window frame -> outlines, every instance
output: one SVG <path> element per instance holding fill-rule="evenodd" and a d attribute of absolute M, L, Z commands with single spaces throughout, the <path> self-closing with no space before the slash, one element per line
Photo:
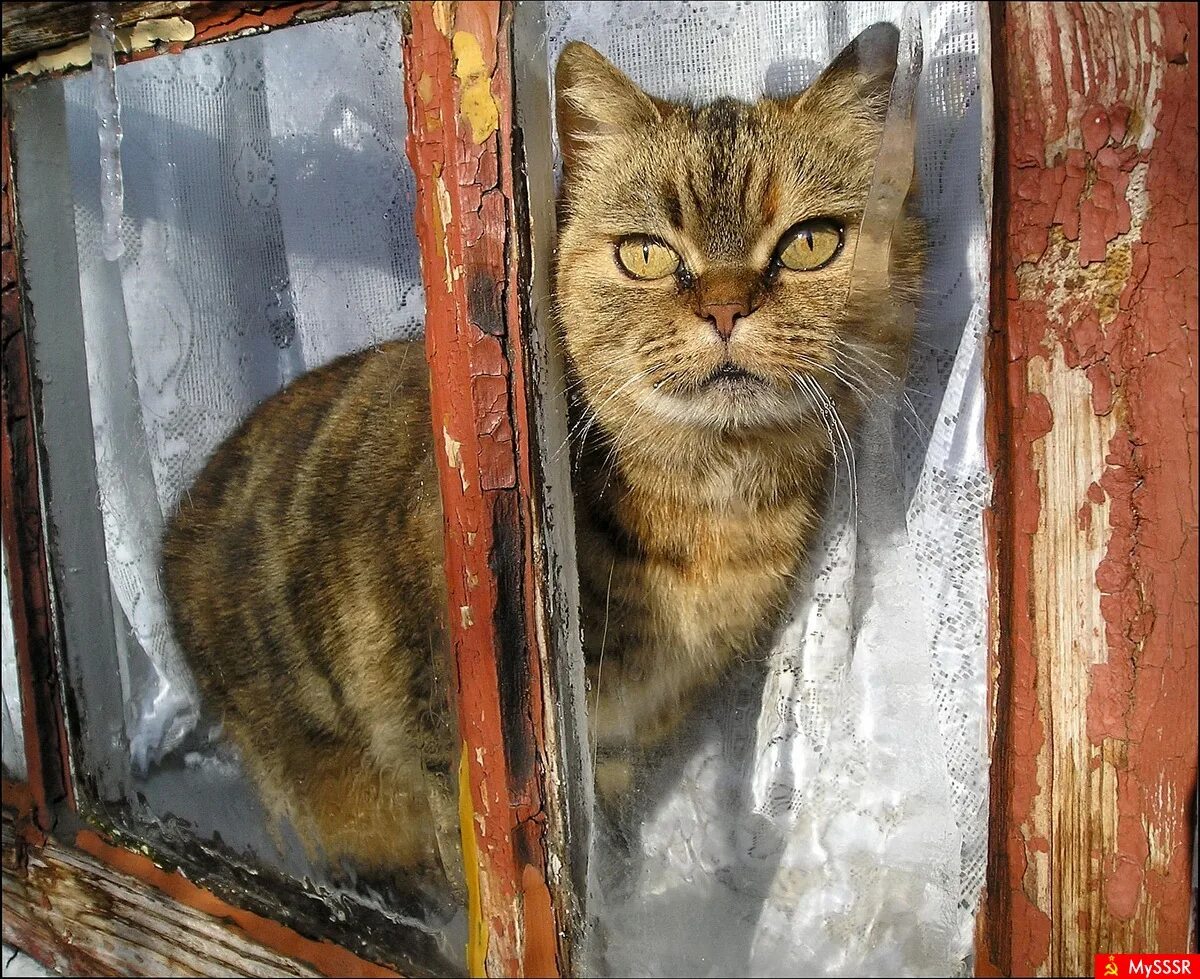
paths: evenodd
<path fill-rule="evenodd" d="M 431 78 L 439 101 L 428 117 L 450 133 L 459 128 L 461 87 L 447 31 L 471 35 L 489 56 L 487 85 L 500 117 L 479 155 L 503 181 L 487 191 L 499 219 L 471 232 L 458 220 L 441 227 L 438 241 L 477 270 L 478 299 L 484 278 L 504 301 L 482 325 L 463 288 L 426 296 L 431 320 L 445 333 L 428 344 L 434 401 L 450 412 L 468 450 L 498 425 L 509 432 L 508 446 L 492 444 L 493 480 L 466 491 L 457 471 L 451 475 L 459 495 L 445 506 L 447 525 L 488 516 L 482 533 L 447 535 L 447 569 L 470 570 L 474 608 L 488 600 L 490 615 L 450 622 L 461 700 L 475 709 L 464 724 L 464 778 L 480 820 L 469 816 L 480 881 L 471 910 L 473 972 L 558 974 L 567 963 L 579 914 L 557 912 L 574 901 L 566 843 L 566 779 L 559 776 L 556 724 L 574 695 L 547 674 L 557 642 L 571 643 L 574 593 L 563 569 L 572 540 L 551 515 L 571 513 L 566 465 L 538 446 L 537 426 L 553 431 L 551 400 L 540 397 L 529 375 L 533 361 L 547 365 L 545 313 L 534 314 L 528 285 L 545 277 L 550 237 L 539 237 L 538 277 L 524 242 L 529 203 L 519 202 L 514 153 L 511 42 L 514 5 L 494 1 L 447 4 L 355 3 L 229 4 L 120 4 L 114 10 L 119 25 L 170 12 L 193 22 L 194 38 L 118 56 L 118 64 L 273 29 L 380 8 L 396 8 L 404 18 L 404 78 L 411 111 L 417 97 L 409 77 Z M 396 974 L 326 940 L 317 941 L 271 919 L 270 912 L 231 883 L 203 875 L 193 885 L 174 862 L 137 840 L 93 826 L 71 783 L 70 685 L 63 680 L 62 611 L 53 604 L 53 546 L 44 537 L 44 453 L 37 428 L 41 413 L 29 344 L 32 321 L 21 279 L 19 218 L 9 150 L 12 122 L 6 99 L 3 136 L 5 376 L 3 442 L 4 533 L 10 568 L 28 779 L 3 782 L 6 904 L 5 939 L 61 966 L 134 972 L 152 967 L 128 935 L 97 935 L 89 952 L 73 951 L 61 919 L 43 913 L 55 881 L 66 877 L 83 897 L 104 908 L 142 891 L 174 907 L 178 920 L 230 931 L 274 953 L 272 970 L 291 960 L 295 974 Z M 88 4 L 66 4 L 58 22 L 33 24 L 36 48 L 5 50 L 5 62 L 87 43 Z M 491 385 L 488 405 L 457 394 L 462 347 L 473 342 L 505 365 L 501 387 Z M 202 943 L 190 942 L 186 926 L 177 934 L 180 960 L 203 972 L 230 967 L 231 950 L 212 960 Z M 473 173 L 446 142 L 437 180 L 469 195 Z M 134 909 L 133 928 L 173 943 L 171 927 Z M 410 161 L 437 156 L 437 139 L 416 141 L 410 116 Z M 439 200 L 435 185 L 418 177 L 418 201 Z M 18 75 L 5 81 L 5 94 L 29 81 Z M 418 960 L 401 963 L 406 974 L 423 974 Z M 237 967 L 256 975 L 252 952 Z"/>
<path fill-rule="evenodd" d="M 1064 671 L 1105 648 L 1102 636 L 1050 634 L 1040 597 L 1054 593 L 1043 556 L 1094 566 L 1115 537 L 1055 539 L 1037 519 L 1051 506 L 1078 508 L 1082 501 L 1040 496 L 1064 461 L 1034 457 L 1031 447 L 1046 436 L 1030 360 L 1060 341 L 1051 308 L 1020 293 L 1021 235 L 1049 234 L 1063 222 L 1054 205 L 1037 212 L 1012 206 L 1028 200 L 1029 177 L 1053 172 L 1039 157 L 1046 146 L 1084 147 L 1081 116 L 1027 110 L 1056 99 L 1074 109 L 1103 96 L 1102 106 L 1139 105 L 1138 71 L 1117 72 L 1102 93 L 1083 67 L 1112 53 L 1147 58 L 1172 86 L 1145 110 L 1176 112 L 1144 152 L 1167 177 L 1148 191 L 1151 206 L 1169 207 L 1192 174 L 1177 148 L 1196 109 L 1196 13 L 1189 5 L 1154 3 L 1086 9 L 1064 5 L 980 3 L 985 87 L 985 155 L 994 141 L 992 320 L 985 365 L 987 445 L 997 487 L 986 525 L 989 567 L 991 788 L 987 887 L 977 920 L 979 974 L 1080 974 L 1090 965 L 1077 923 L 1057 911 L 1092 894 L 1086 940 L 1114 951 L 1182 951 L 1195 945 L 1194 926 L 1176 910 L 1194 903 L 1190 867 L 1182 858 L 1154 869 L 1131 836 L 1112 833 L 1121 818 L 1142 818 L 1177 853 L 1194 853 L 1196 727 L 1183 732 L 1184 759 L 1165 735 L 1110 740 L 1106 750 L 1131 750 L 1141 766 L 1166 773 L 1171 793 L 1139 797 L 1106 776 L 1069 768 L 1067 729 L 1102 718 L 1100 701 L 1073 701 L 1070 716 L 1049 699 Z M 493 620 L 484 639 L 460 621 L 454 642 L 471 669 L 463 679 L 490 716 L 465 732 L 467 743 L 504 759 L 504 784 L 485 784 L 485 767 L 467 761 L 472 803 L 503 814 L 475 835 L 482 864 L 477 940 L 472 966 L 491 975 L 569 973 L 582 918 L 586 801 L 563 787 L 587 781 L 587 753 L 579 754 L 577 682 L 565 665 L 578 659 L 577 587 L 572 575 L 571 503 L 564 467 L 545 449 L 562 441 L 546 300 L 553 228 L 552 173 L 522 146 L 548 139 L 548 80 L 538 58 L 539 3 L 464 2 L 412 5 L 422 43 L 405 55 L 436 78 L 438 122 L 461 138 L 461 99 L 454 73 L 453 32 L 467 30 L 487 52 L 488 88 L 502 122 L 485 152 L 495 164 L 502 205 L 481 243 L 461 241 L 470 179 L 446 143 L 428 142 L 417 149 L 460 180 L 449 203 L 457 251 L 481 265 L 506 299 L 484 331 L 461 277 L 438 298 L 445 345 L 432 354 L 444 401 L 473 382 L 450 340 L 456 330 L 488 332 L 504 363 L 505 416 L 516 440 L 506 485 L 451 496 L 450 520 L 473 513 L 491 518 L 493 554 L 512 562 L 488 582 L 490 610 L 520 595 L 522 648 L 501 645 Z M 10 571 L 29 779 L 3 785 L 6 912 L 18 882 L 35 903 L 49 885 L 29 869 L 58 858 L 62 879 L 84 880 L 81 864 L 228 929 L 324 974 L 392 974 L 327 942 L 313 941 L 80 824 L 72 795 L 39 480 L 36 379 L 30 374 L 9 157 L 10 116 L 5 106 L 3 133 L 3 425 L 0 434 L 0 512 Z M 1184 621 L 1183 643 L 1166 652 L 1184 680 L 1167 692 L 1173 717 L 1196 718 L 1196 577 L 1148 575 L 1151 542 L 1137 541 L 1117 563 L 1139 584 L 1156 622 Z M 274 5 L 129 4 L 129 8 L 173 7 L 197 20 L 196 44 L 381 5 L 295 3 Z M 5 938 L 46 960 L 69 963 L 83 946 L 107 970 L 137 971 L 130 937 L 81 942 L 51 921 L 11 923 L 5 914 Z M 1125 272 L 1122 316 L 1162 288 L 1178 255 L 1194 254 L 1195 214 L 1169 229 L 1134 280 Z M 1188 547 L 1195 547 L 1196 468 L 1182 465 L 1155 475 L 1154 500 L 1192 501 L 1192 511 L 1179 513 Z M 1186 417 L 1181 427 L 1118 427 L 1119 444 L 1175 452 L 1188 433 Z M 1196 312 L 1170 307 L 1183 330 L 1172 349 L 1192 352 L 1168 377 L 1196 387 Z M 1148 693 L 1113 676 L 1102 681 L 1127 721 L 1154 705 Z M 523 704 L 519 759 L 503 739 L 502 704 Z M 418 172 L 427 223 L 440 216 L 437 177 Z M 480 451 L 479 413 L 468 412 L 453 439 Z M 1134 868 L 1133 917 L 1112 869 Z M 23 53 L 53 47 L 80 35 L 43 32 Z M 1067 65 L 1044 93 L 1032 63 Z M 1050 256 L 1044 269 L 1063 283 L 1079 270 Z M 1084 366 L 1055 365 L 1054 380 L 1078 384 Z M 462 473 L 442 458 L 442 491 L 461 484 Z M 138 922 L 183 949 L 183 930 Z M 1082 401 L 1052 423 L 1063 427 L 1093 410 Z M 466 561 L 494 576 L 492 556 L 472 552 Z M 198 951 L 188 962 L 215 971 L 218 962 Z M 1094 861 L 1084 839 L 1112 848 Z M 1132 514 L 1165 517 L 1137 503 Z M 1100 804 L 1070 807 L 1070 799 L 1095 799 Z M 1099 266 L 1123 274 L 1108 254 Z"/>

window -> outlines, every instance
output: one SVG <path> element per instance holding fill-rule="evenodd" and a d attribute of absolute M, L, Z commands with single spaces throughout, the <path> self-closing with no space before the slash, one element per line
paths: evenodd
<path fill-rule="evenodd" d="M 1095 534 L 1072 502 L 1068 523 L 1021 522 L 1031 486 L 1057 505 L 1064 463 L 1029 426 L 1039 391 L 1060 418 L 1093 417 L 1068 398 L 1086 367 L 1029 352 L 1062 344 L 1031 321 L 1030 268 L 1047 288 L 1066 279 L 1053 248 L 1026 248 L 1044 224 L 1074 276 L 1084 263 L 1062 216 L 1021 211 L 1062 168 L 1031 158 L 1032 116 L 1003 129 L 1034 90 L 1008 49 L 1054 48 L 1035 4 L 992 13 L 970 3 L 456 3 L 240 6 L 160 5 L 63 6 L 57 21 L 5 20 L 4 765 L 6 911 L 16 908 L 12 937 L 83 970 L 217 969 L 248 974 L 552 975 L 963 972 L 980 956 L 1016 972 L 1026 951 L 1010 934 L 1020 891 L 1052 919 L 1055 968 L 1080 970 L 1072 927 L 1119 952 L 1111 893 L 1067 924 L 1038 887 L 1076 857 L 1064 840 L 1088 819 L 1064 801 L 1091 777 L 1021 739 L 1025 717 L 1069 733 L 1091 708 L 1052 718 L 1041 713 L 1091 639 L 1045 631 L 1037 596 L 1059 593 L 1038 541 L 1093 534 L 1063 562 L 1106 609 Z M 760 557 L 710 595 L 635 620 L 656 580 L 629 573 L 646 554 L 595 544 L 602 498 L 639 491 L 586 375 L 621 371 L 612 398 L 640 380 L 626 341 L 658 322 L 648 312 L 586 365 L 556 315 L 569 301 L 572 204 L 554 204 L 571 175 L 553 69 L 569 41 L 585 41 L 651 98 L 697 103 L 797 94 L 858 37 L 856 85 L 872 81 L 870 24 L 897 27 L 889 103 L 858 201 L 830 214 L 851 289 L 826 315 L 852 338 L 879 322 L 916 325 L 903 370 L 862 344 L 796 388 L 800 422 L 830 447 L 801 567 L 776 623 L 694 685 L 659 739 L 613 751 L 611 731 L 643 731 L 653 710 L 637 700 L 650 674 L 669 682 L 691 639 L 752 590 Z M 453 732 L 454 752 L 427 768 L 447 791 L 413 819 L 437 822 L 438 861 L 428 873 L 373 872 L 319 852 L 298 809 L 283 819 L 263 773 L 273 728 L 244 722 L 258 702 L 271 717 L 292 709 L 282 686 L 220 713 L 171 624 L 161 546 L 168 523 L 214 451 L 274 392 L 346 354 L 407 339 L 429 362 L 428 480 L 411 491 L 436 493 L 446 609 L 420 589 L 403 614 L 444 637 L 446 708 L 427 712 Z M 898 225 L 911 166 L 926 243 L 921 295 L 910 308 L 884 285 L 906 247 Z M 1179 47 L 1160 74 L 1164 92 L 1195 65 L 1175 12 L 1155 9 L 1113 30 Z M 1111 110 L 1107 140 L 1066 162 L 1121 189 L 1132 144 Z M 370 662 L 348 673 L 298 659 L 289 668 L 322 697 L 370 697 Z M 808 207 L 836 207 L 841 177 L 821 172 L 827 126 L 813 124 L 805 157 Z M 248 519 L 245 550 L 223 556 L 246 595 L 274 588 L 256 557 L 266 539 Z M 1029 747 L 1052 774 L 1052 826 L 1028 799 Z M 700 268 L 706 254 L 682 215 L 678 237 L 639 239 Z M 344 734 L 333 721 L 286 746 L 301 765 Z M 1118 456 L 1118 428 L 1079 436 L 1081 460 Z M 66 953 L 58 937 L 73 913 L 107 935 Z M 681 280 L 645 349 L 667 341 L 691 287 Z M 1113 733 L 1093 744 L 1097 720 L 1071 750 L 1112 767 Z M 703 458 L 674 455 L 678 484 L 720 476 Z M 589 488 L 588 436 L 603 431 L 607 479 Z M 104 907 L 144 907 L 147 892 L 167 911 L 116 915 L 132 932 L 106 931 Z M 992 242 L 992 141 L 997 135 L 1002 228 Z M 319 519 L 338 519 L 349 487 L 328 485 Z M 706 156 L 759 165 L 764 154 L 739 159 L 733 134 Z M 116 69 L 105 73 L 104 16 L 115 18 Z M 1071 122 L 1060 141 L 1072 154 L 1097 140 Z M 349 550 L 320 573 L 344 581 L 360 557 Z M 762 528 L 763 509 L 720 549 L 734 551 Z M 1175 812 L 1189 792 L 1168 764 L 1163 774 Z M 651 176 L 688 169 L 686 140 Z M 446 880 L 447 847 L 462 847 L 463 880 Z M 38 898 L 68 880 L 80 904 Z M 628 658 L 644 649 L 656 657 L 639 682 Z M 974 940 L 987 877 L 986 945 Z M 428 559 L 417 549 L 395 558 L 401 573 Z M 642 450 L 674 452 L 661 426 Z M 1126 330 L 1124 301 L 1102 307 Z M 647 214 L 662 181 L 644 180 Z M 1048 22 L 1088 18 L 1047 7 Z"/>

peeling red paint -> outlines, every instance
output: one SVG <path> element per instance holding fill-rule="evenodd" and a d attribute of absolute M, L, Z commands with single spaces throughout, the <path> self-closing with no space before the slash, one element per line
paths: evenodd
<path fill-rule="evenodd" d="M 449 607 L 461 610 L 448 624 L 456 667 L 457 706 L 474 821 L 484 938 L 472 946 L 474 968 L 485 954 L 487 975 L 521 975 L 533 963 L 542 975 L 559 975 L 559 927 L 548 887 L 546 817 L 549 804 L 540 779 L 547 766 L 544 749 L 540 648 L 534 623 L 537 605 L 531 531 L 531 443 L 523 361 L 512 169 L 512 98 L 508 38 L 510 8 L 481 0 L 474 2 L 421 4 L 410 7 L 411 29 L 405 40 L 406 94 L 410 121 L 409 154 L 417 179 L 417 223 L 426 293 L 426 349 L 431 368 L 431 402 L 437 441 L 449 450 L 439 455 Z"/>
<path fill-rule="evenodd" d="M 1196 7 L 1185 4 L 1015 4 L 994 8 L 999 143 L 995 279 L 994 369 L 1003 363 L 1004 388 L 992 384 L 988 441 L 1003 497 L 989 521 L 1000 601 L 991 867 L 983 933 L 992 965 L 1009 974 L 1090 974 L 1092 954 L 1103 951 L 1184 951 L 1187 943 L 1191 846 L 1190 802 L 1195 791 L 1197 747 L 1197 372 Z M 1033 919 L 1045 919 L 1047 928 L 1027 932 Z"/>

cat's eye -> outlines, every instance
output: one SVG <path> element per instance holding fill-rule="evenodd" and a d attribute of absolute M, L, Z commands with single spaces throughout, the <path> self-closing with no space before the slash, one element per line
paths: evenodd
<path fill-rule="evenodd" d="M 831 219 L 819 218 L 803 222 L 792 227 L 781 240 L 776 253 L 778 263 L 793 271 L 810 271 L 821 268 L 832 260 L 841 249 L 843 241 L 843 227 Z"/>
<path fill-rule="evenodd" d="M 679 255 L 667 245 L 653 238 L 640 236 L 623 239 L 618 246 L 617 259 L 626 272 L 638 279 L 649 280 L 660 279 L 674 273 L 679 269 L 681 262 Z"/>

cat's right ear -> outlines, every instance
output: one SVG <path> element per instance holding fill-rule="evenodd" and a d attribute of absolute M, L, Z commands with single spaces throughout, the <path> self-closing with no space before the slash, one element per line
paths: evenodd
<path fill-rule="evenodd" d="M 820 111 L 837 112 L 864 119 L 881 127 L 889 106 L 891 85 L 896 71 L 900 36 L 899 30 L 892 23 L 880 22 L 865 29 L 844 48 L 817 80 L 803 92 L 784 103 Z"/>
<path fill-rule="evenodd" d="M 557 126 L 565 173 L 569 175 L 586 156 L 589 147 L 611 136 L 661 121 L 661 114 L 654 101 L 625 75 L 594 49 L 583 42 L 569 42 L 560 55 L 555 74 Z"/>

